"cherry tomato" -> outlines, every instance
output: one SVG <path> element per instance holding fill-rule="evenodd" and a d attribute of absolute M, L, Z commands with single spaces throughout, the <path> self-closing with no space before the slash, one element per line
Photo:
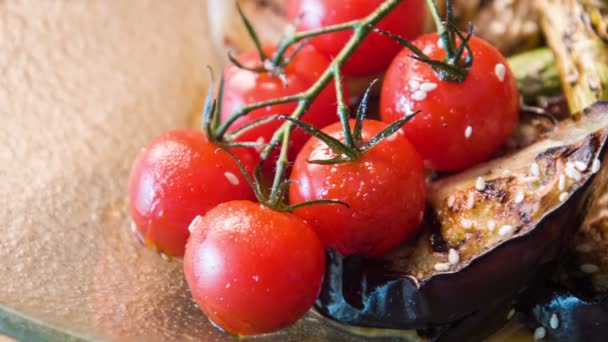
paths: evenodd
<path fill-rule="evenodd" d="M 372 13 L 385 0 L 291 0 L 286 2 L 286 15 L 290 21 L 299 23 L 297 29 L 301 31 L 319 28 L 360 19 Z M 345 65 L 343 71 L 345 75 L 354 76 L 366 76 L 382 72 L 388 66 L 395 55 L 401 50 L 401 46 L 390 39 L 373 31 Z M 423 32 L 426 12 L 424 0 L 406 0 L 379 23 L 377 27 L 408 39 L 414 39 Z M 317 36 L 311 42 L 318 50 L 333 58 L 337 55 L 352 36 L 352 31 L 348 30 Z"/>
<path fill-rule="evenodd" d="M 253 192 L 230 155 L 218 151 L 218 146 L 208 141 L 202 132 L 191 130 L 174 130 L 161 135 L 150 141 L 140 152 L 133 164 L 129 181 L 130 214 L 139 232 L 146 243 L 171 256 L 182 256 L 189 233 L 188 226 L 195 217 L 205 213 L 210 209 L 220 203 L 232 200 L 254 198 Z M 255 165 L 257 157 L 248 150 L 234 149 L 235 154 L 250 172 Z"/>
<path fill-rule="evenodd" d="M 330 165 L 309 164 L 308 160 L 330 159 L 335 155 L 325 143 L 316 138 L 311 138 L 305 145 L 295 161 L 290 179 L 289 200 L 293 204 L 320 199 L 336 199 L 347 203 L 350 207 L 339 205 L 319 205 L 303 207 L 295 211 L 295 214 L 303 218 L 313 226 L 326 247 L 335 249 L 344 255 L 358 254 L 372 256 L 382 255 L 413 234 L 420 223 L 425 204 L 425 184 L 423 164 L 417 153 L 405 137 L 400 133 L 396 133 L 368 151 L 357 161 Z M 364 120 L 362 138 L 366 141 L 386 127 L 384 123 L 372 120 Z M 341 124 L 334 124 L 323 129 L 324 132 L 338 139 L 343 139 Z"/>
<path fill-rule="evenodd" d="M 408 138 L 431 168 L 441 171 L 458 171 L 490 158 L 509 137 L 517 124 L 519 113 L 519 95 L 515 80 L 505 59 L 498 50 L 481 39 L 474 36 L 470 41 L 474 59 L 467 77 L 462 83 L 441 81 L 431 67 L 408 56 L 412 54 L 409 49 L 404 49 L 395 59 L 387 71 L 381 94 L 381 119 L 386 122 L 391 122 L 417 110 L 422 111 L 402 128 Z M 419 48 L 432 58 L 442 60 L 446 52 L 438 46 L 438 35 L 434 33 L 423 36 L 412 42 Z"/>
<path fill-rule="evenodd" d="M 318 296 L 325 270 L 325 255 L 321 243 L 310 226 L 300 218 L 290 213 L 277 212 L 260 204 L 247 201 L 234 201 L 218 205 L 201 218 L 194 221 L 192 235 L 188 242 L 184 259 L 184 268 L 186 279 L 195 300 L 210 320 L 223 329 L 239 335 L 251 335 L 272 332 L 292 324 L 308 311 Z"/>
<path fill-rule="evenodd" d="M 328 66 L 330 61 L 311 46 L 306 46 L 298 53 L 285 70 L 286 86 L 280 78 L 269 73 L 257 73 L 241 69 L 231 63 L 224 71 L 225 82 L 224 93 L 224 99 L 221 116 L 222 120 L 226 120 L 236 111 L 245 105 L 295 94 L 305 91 L 315 82 Z M 338 120 L 336 104 L 335 85 L 331 82 L 320 94 L 302 118 L 306 122 L 318 127 L 323 127 Z M 297 103 L 293 102 L 257 109 L 238 119 L 231 127 L 232 131 L 251 122 L 271 115 L 278 114 L 290 115 L 297 108 Z M 239 137 L 238 141 L 269 142 L 275 132 L 285 121 L 276 120 L 250 130 Z M 293 131 L 289 153 L 289 157 L 294 157 L 308 138 L 304 132 L 298 128 Z M 237 57 L 240 62 L 248 67 L 258 67 L 262 64 L 256 50 L 250 50 Z M 270 56 L 275 51 L 275 47 L 265 47 L 265 52 Z"/>

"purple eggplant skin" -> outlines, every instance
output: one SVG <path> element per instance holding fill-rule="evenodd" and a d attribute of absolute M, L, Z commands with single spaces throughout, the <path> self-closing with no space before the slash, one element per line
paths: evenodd
<path fill-rule="evenodd" d="M 545 213 L 529 231 L 511 238 L 480 254 L 458 271 L 435 274 L 420 280 L 398 268 L 399 260 L 344 257 L 334 252 L 328 253 L 326 277 L 316 307 L 325 316 L 343 323 L 369 327 L 425 330 L 456 323 L 480 311 L 500 298 L 515 298 L 538 273 L 541 269 L 550 266 L 582 221 L 591 191 L 590 185 L 595 176 L 590 176 L 571 195 L 570 199 Z M 606 151 L 606 124 L 599 129 L 589 133 L 575 153 L 587 158 L 596 157 L 603 161 Z M 584 111 L 583 115 L 599 115 L 601 122 L 608 121 L 608 103 L 598 103 Z M 425 232 L 418 239 L 431 239 Z"/>
<path fill-rule="evenodd" d="M 608 298 L 585 298 L 586 296 L 577 294 L 565 288 L 547 285 L 543 285 L 527 292 L 523 301 L 523 306 L 528 308 L 535 325 L 541 325 L 545 327 L 548 338 L 553 341 L 573 341 L 596 342 L 604 342 L 608 340 Z M 556 328 L 551 328 L 551 317 L 556 314 L 558 324 Z"/>

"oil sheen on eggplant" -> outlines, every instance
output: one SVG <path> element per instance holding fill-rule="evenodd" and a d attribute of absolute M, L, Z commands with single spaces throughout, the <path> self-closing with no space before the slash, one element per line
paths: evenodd
<path fill-rule="evenodd" d="M 576 233 L 564 254 L 558 259 L 559 269 L 550 280 L 541 281 L 523 294 L 520 304 L 525 312 L 529 312 L 533 319 L 534 324 L 544 326 L 550 339 L 558 341 L 605 341 L 608 334 L 608 193 L 599 195 L 597 201 L 591 204 L 589 213 L 580 229 Z"/>
<path fill-rule="evenodd" d="M 608 169 L 603 167 L 596 171 L 593 166 L 604 160 L 608 134 L 608 103 L 598 103 L 583 111 L 577 120 L 564 120 L 538 141 L 516 152 L 455 175 L 437 181 L 430 185 L 425 223 L 418 237 L 382 258 L 373 259 L 354 256 L 345 258 L 330 251 L 324 285 L 316 305 L 321 314 L 344 323 L 362 326 L 405 329 L 430 329 L 457 324 L 482 313 L 493 303 L 504 303 L 517 296 L 532 278 L 551 265 L 581 222 L 590 203 L 600 196 L 596 191 L 606 181 Z M 579 166 L 572 172 L 572 164 Z"/>

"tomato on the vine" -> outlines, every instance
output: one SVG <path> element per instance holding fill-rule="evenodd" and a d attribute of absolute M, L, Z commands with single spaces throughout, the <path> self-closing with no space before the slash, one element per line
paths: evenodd
<path fill-rule="evenodd" d="M 192 225 L 192 235 L 188 242 L 184 259 L 184 270 L 188 284 L 198 305 L 211 321 L 228 331 L 240 335 L 249 335 L 273 332 L 293 323 L 308 311 L 318 296 L 325 270 L 325 254 L 321 243 L 309 224 L 291 213 L 278 212 L 261 204 L 245 201 L 234 201 L 219 205 L 202 217 L 195 220 Z"/>
<path fill-rule="evenodd" d="M 285 80 L 268 72 L 258 73 L 240 68 L 235 65 L 231 64 L 225 68 L 224 73 L 225 81 L 221 117 L 223 121 L 227 120 L 233 113 L 245 105 L 297 94 L 305 91 L 316 81 L 329 65 L 330 61 L 311 46 L 304 46 L 285 68 Z M 339 120 L 336 114 L 336 96 L 334 83 L 330 82 L 314 101 L 304 115 L 302 120 L 317 127 L 323 127 Z M 259 119 L 277 114 L 289 115 L 298 107 L 296 102 L 269 106 L 251 111 L 246 115 L 236 120 L 229 130 L 232 131 Z M 243 141 L 268 143 L 275 132 L 284 122 L 279 120 L 275 120 L 261 125 L 247 131 L 239 137 L 237 141 Z M 261 67 L 262 63 L 257 50 L 250 50 L 236 57 L 240 63 L 249 68 Z M 308 137 L 299 128 L 293 131 L 289 154 L 290 158 L 295 156 Z M 265 53 L 270 57 L 275 51 L 275 47 L 269 46 L 264 48 Z M 293 52 L 292 48 L 287 55 Z"/>
<path fill-rule="evenodd" d="M 395 133 L 367 151 L 357 160 L 330 165 L 324 165 L 308 162 L 312 160 L 329 159 L 335 157 L 334 152 L 323 141 L 312 137 L 305 145 L 295 161 L 290 178 L 289 199 L 291 204 L 322 199 L 330 199 L 339 200 L 348 204 L 350 208 L 340 205 L 321 205 L 307 206 L 296 210 L 295 214 L 303 218 L 313 226 L 326 247 L 335 249 L 344 255 L 358 254 L 371 256 L 382 255 L 413 234 L 420 223 L 425 204 L 425 178 L 422 160 L 406 138 L 399 133 Z M 365 142 L 384 129 L 386 125 L 380 121 L 363 120 L 362 138 Z M 340 124 L 334 124 L 322 129 L 324 133 L 343 141 L 343 131 Z M 349 123 L 354 126 L 354 120 Z"/>
<path fill-rule="evenodd" d="M 254 193 L 241 173 L 236 163 L 228 153 L 218 152 L 219 146 L 209 141 L 202 132 L 193 130 L 173 130 L 152 139 L 139 153 L 133 164 L 129 181 L 129 200 L 131 216 L 145 243 L 154 246 L 160 251 L 171 256 L 182 256 L 189 234 L 188 228 L 192 220 L 198 215 L 202 215 L 218 204 L 232 200 L 254 199 Z M 237 148 L 232 150 L 248 171 L 252 171 L 258 159 L 248 150 Z"/>
<path fill-rule="evenodd" d="M 298 23 L 297 30 L 310 30 L 360 19 L 370 14 L 382 4 L 384 0 L 291 0 L 286 2 L 286 16 L 290 21 Z M 392 40 L 375 32 L 371 32 L 360 47 L 352 56 L 344 66 L 344 74 L 351 76 L 366 76 L 376 74 L 383 71 L 388 66 L 395 55 L 401 50 L 401 46 Z M 423 33 L 425 18 L 425 0 L 407 0 L 398 6 L 377 25 L 378 28 L 409 39 L 413 39 Z M 338 54 L 353 34 L 352 30 L 348 30 L 320 35 L 312 39 L 311 43 L 320 51 L 333 58 Z"/>
<path fill-rule="evenodd" d="M 509 68 L 507 61 L 498 50 L 478 37 L 473 36 L 469 42 L 473 55 L 473 63 L 463 83 L 442 81 L 429 65 L 409 57 L 414 53 L 406 47 L 393 61 L 386 74 L 381 94 L 381 117 L 383 121 L 390 122 L 408 115 L 417 110 L 422 111 L 403 127 L 405 134 L 431 168 L 441 171 L 458 171 L 490 158 L 510 136 L 516 125 L 519 114 L 519 95 L 515 79 Z M 446 51 L 438 45 L 439 37 L 435 32 L 415 39 L 412 43 L 434 60 L 443 60 Z"/>

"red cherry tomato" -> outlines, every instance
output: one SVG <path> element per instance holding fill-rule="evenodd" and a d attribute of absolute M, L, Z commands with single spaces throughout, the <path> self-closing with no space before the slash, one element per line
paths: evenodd
<path fill-rule="evenodd" d="M 460 83 L 441 81 L 430 66 L 409 57 L 412 53 L 409 49 L 404 49 L 395 59 L 387 71 L 381 94 L 381 119 L 386 122 L 391 122 L 417 110 L 422 111 L 403 127 L 408 138 L 431 168 L 441 171 L 458 171 L 488 159 L 506 142 L 516 125 L 519 114 L 519 95 L 515 80 L 505 59 L 496 48 L 477 37 L 471 37 L 470 44 L 474 58 L 472 66 L 464 82 Z M 432 58 L 442 60 L 446 52 L 438 46 L 438 34 L 423 35 L 412 43 Z"/>
<path fill-rule="evenodd" d="M 291 0 L 286 2 L 286 15 L 290 21 L 299 23 L 297 29 L 300 31 L 320 28 L 363 18 L 373 12 L 385 0 Z M 373 31 L 346 64 L 343 71 L 345 75 L 356 76 L 366 76 L 382 72 L 388 66 L 395 55 L 401 50 L 401 46 L 390 39 Z M 379 23 L 377 27 L 408 39 L 414 39 L 423 32 L 425 20 L 425 7 L 424 0 L 406 0 Z M 311 42 L 318 50 L 331 57 L 335 57 L 349 40 L 353 32 L 348 30 L 317 36 Z"/>
<path fill-rule="evenodd" d="M 412 146 L 399 132 L 375 146 L 356 161 L 332 165 L 309 164 L 308 160 L 329 159 L 335 156 L 326 144 L 316 138 L 310 138 L 297 157 L 290 178 L 293 182 L 290 186 L 289 193 L 290 203 L 294 204 L 319 199 L 336 199 L 348 203 L 351 209 L 341 205 L 313 205 L 296 210 L 295 214 L 303 218 L 313 226 L 326 247 L 335 249 L 344 255 L 358 254 L 372 256 L 382 255 L 413 234 L 421 221 L 421 217 L 425 204 L 425 179 L 422 161 Z M 362 136 L 365 142 L 386 127 L 384 123 L 372 120 L 364 120 Z M 337 139 L 343 139 L 341 124 L 335 124 L 322 130 Z"/>
<path fill-rule="evenodd" d="M 298 53 L 285 70 L 287 86 L 277 77 L 269 73 L 257 73 L 241 69 L 231 64 L 224 71 L 225 82 L 224 93 L 224 99 L 221 116 L 222 120 L 226 120 L 236 111 L 245 105 L 291 95 L 305 91 L 315 82 L 328 66 L 330 61 L 311 46 L 306 46 Z M 336 105 L 335 85 L 331 82 L 321 93 L 313 103 L 302 119 L 316 127 L 323 127 L 338 120 Z M 257 109 L 238 119 L 231 127 L 232 131 L 251 122 L 271 115 L 278 114 L 290 115 L 297 108 L 297 103 L 293 102 Z M 264 142 L 269 142 L 276 130 L 285 122 L 277 120 L 257 127 L 240 136 L 239 141 Z M 297 128 L 293 131 L 289 156 L 294 157 L 308 137 L 301 129 Z M 248 67 L 259 67 L 261 63 L 257 50 L 250 50 L 237 57 L 241 63 Z M 266 47 L 265 52 L 270 56 L 275 51 L 275 47 Z"/>
<path fill-rule="evenodd" d="M 292 324 L 308 311 L 318 296 L 325 269 L 325 256 L 321 243 L 310 226 L 300 218 L 290 213 L 280 213 L 256 203 L 245 201 L 234 201 L 221 204 L 193 223 L 192 235 L 188 242 L 184 259 L 184 272 L 192 294 L 201 309 L 211 321 L 228 331 L 240 335 L 250 335 L 272 332 Z"/>
<path fill-rule="evenodd" d="M 139 232 L 146 243 L 171 256 L 182 256 L 189 233 L 188 228 L 191 222 L 197 215 L 201 215 L 220 203 L 232 200 L 255 198 L 252 190 L 239 170 L 235 161 L 227 153 L 217 152 L 219 147 L 207 140 L 202 132 L 191 130 L 174 130 L 156 137 L 141 150 L 132 167 L 129 183 L 130 214 Z M 253 168 L 257 160 L 256 156 L 246 149 L 233 149 L 235 154 L 250 172 Z"/>

